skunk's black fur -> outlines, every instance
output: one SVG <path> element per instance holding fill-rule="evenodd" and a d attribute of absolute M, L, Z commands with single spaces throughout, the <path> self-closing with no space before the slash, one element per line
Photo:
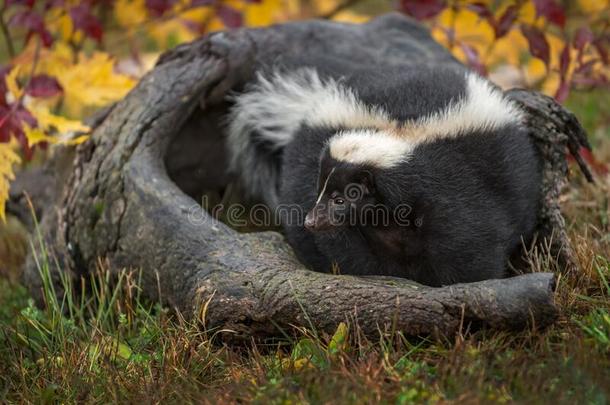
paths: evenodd
<path fill-rule="evenodd" d="M 522 127 L 518 110 L 494 89 L 492 93 L 507 117 L 513 114 L 515 119 L 495 122 L 469 126 L 458 122 L 469 114 L 456 115 L 456 131 L 440 136 L 433 131 L 422 140 L 413 140 L 402 134 L 412 147 L 402 160 L 390 164 L 336 159 L 329 150 L 329 143 L 343 132 L 368 130 L 386 131 L 382 122 L 355 117 L 318 122 L 308 112 L 305 98 L 292 110 L 287 100 L 299 97 L 299 90 L 285 98 L 291 80 L 305 87 L 335 86 L 350 90 L 358 102 L 394 122 L 396 128 L 456 105 L 470 97 L 470 103 L 487 103 L 469 94 L 469 73 L 451 69 L 410 69 L 381 73 L 356 72 L 338 82 L 329 78 L 323 79 L 308 73 L 288 78 L 278 74 L 272 79 L 259 78 L 260 82 L 237 99 L 231 118 L 229 145 L 233 156 L 233 167 L 252 192 L 272 206 L 284 205 L 301 207 L 302 213 L 297 215 L 294 210 L 283 210 L 282 223 L 289 241 L 302 261 L 314 270 L 328 272 L 335 263 L 342 274 L 389 275 L 408 278 L 427 285 L 437 286 L 506 276 L 509 257 L 533 238 L 540 198 L 541 163 L 532 141 Z M 333 225 L 318 231 L 312 218 L 312 231 L 303 225 L 304 213 L 322 205 L 336 206 L 338 200 L 346 210 L 332 215 L 359 216 L 355 223 Z M 363 199 L 343 205 L 345 186 L 356 184 L 364 190 Z M 385 219 L 377 223 L 359 211 L 365 203 L 380 208 Z M 252 106 L 254 99 L 268 104 L 275 91 L 279 100 L 277 104 Z M 301 95 L 306 98 L 317 92 L 305 92 Z M 297 122 L 281 123 L 283 118 Z M 268 154 L 259 154 L 262 147 Z"/>

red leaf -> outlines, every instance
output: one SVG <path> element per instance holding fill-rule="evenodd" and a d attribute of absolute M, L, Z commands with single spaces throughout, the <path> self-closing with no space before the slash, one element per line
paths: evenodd
<path fill-rule="evenodd" d="M 94 39 L 99 42 L 102 40 L 103 32 L 103 28 L 100 22 L 96 16 L 92 14 L 90 7 L 86 2 L 70 9 L 70 16 L 74 25 L 75 29 L 81 30 L 86 35 Z"/>
<path fill-rule="evenodd" d="M 201 23 L 188 19 L 180 19 L 180 23 L 184 26 L 190 31 L 194 33 L 201 34 L 203 33 L 203 26 Z"/>
<path fill-rule="evenodd" d="M 570 89 L 570 85 L 566 80 L 562 79 L 560 83 L 559 87 L 556 92 L 554 97 L 559 103 L 563 103 L 567 98 Z"/>
<path fill-rule="evenodd" d="M 31 157 L 31 151 L 27 142 L 27 139 L 23 130 L 23 122 L 27 123 L 31 127 L 37 127 L 37 120 L 32 116 L 30 112 L 22 106 L 15 108 L 12 104 L 11 106 L 0 106 L 0 142 L 7 142 L 11 136 L 15 137 L 21 144 L 27 157 L 25 158 Z"/>
<path fill-rule="evenodd" d="M 12 115 L 15 127 L 14 135 L 21 145 L 24 154 L 24 158 L 28 161 L 32 159 L 33 153 L 33 148 L 29 144 L 28 140 L 23 129 L 23 122 L 27 123 L 31 127 L 37 127 L 38 124 L 36 119 L 32 115 L 29 111 L 22 106 L 19 106 L 16 111 Z"/>
<path fill-rule="evenodd" d="M 493 19 L 493 13 L 487 8 L 486 4 L 477 2 L 472 4 L 467 5 L 467 9 L 474 12 L 482 18 L 486 19 L 487 20 Z"/>
<path fill-rule="evenodd" d="M 20 124 L 23 122 L 27 123 L 30 127 L 37 127 L 38 124 L 36 118 L 30 113 L 31 112 L 21 105 L 19 106 L 18 106 L 14 113 L 14 117 L 17 119 Z"/>
<path fill-rule="evenodd" d="M 237 28 L 243 25 L 243 18 L 241 12 L 229 6 L 225 5 L 220 5 L 217 10 L 217 13 L 220 18 L 225 26 L 229 28 Z"/>
<path fill-rule="evenodd" d="M 580 65 L 575 69 L 574 74 L 578 74 L 587 75 L 591 73 L 593 66 L 599 61 L 595 59 L 594 59 Z"/>
<path fill-rule="evenodd" d="M 418 20 L 428 19 L 437 15 L 446 7 L 446 0 L 401 0 L 401 9 L 407 14 L 414 17 Z"/>
<path fill-rule="evenodd" d="M 12 16 L 8 23 L 12 26 L 17 26 L 28 30 L 27 39 L 28 39 L 34 34 L 39 35 L 45 47 L 49 47 L 52 43 L 53 39 L 51 33 L 46 29 L 43 18 L 35 11 L 31 10 L 22 10 Z"/>
<path fill-rule="evenodd" d="M 10 107 L 5 105 L 0 105 L 0 143 L 4 143 L 10 141 L 11 132 L 9 127 L 10 113 Z"/>
<path fill-rule="evenodd" d="M 36 11 L 30 10 L 21 10 L 12 16 L 9 21 L 9 25 L 23 28 L 34 31 L 38 31 L 44 26 L 44 22 L 42 18 Z"/>
<path fill-rule="evenodd" d="M 44 10 L 47 11 L 51 9 L 52 8 L 64 8 L 65 6 L 65 0 L 46 0 L 44 6 Z"/>
<path fill-rule="evenodd" d="M 21 10 L 13 15 L 9 21 L 9 25 L 27 29 L 28 31 L 26 38 L 29 40 L 32 35 L 35 34 L 39 35 L 44 46 L 49 47 L 53 42 L 53 38 L 45 26 L 42 17 L 35 10 Z"/>
<path fill-rule="evenodd" d="M 40 34 L 41 39 L 44 46 L 48 48 L 49 47 L 51 46 L 53 42 L 53 38 L 51 34 L 48 30 L 44 29 Z"/>
<path fill-rule="evenodd" d="M 548 67 L 550 55 L 550 50 L 549 45 L 543 33 L 537 28 L 533 26 L 526 25 L 522 25 L 521 30 L 523 34 L 526 38 L 528 42 L 530 51 L 533 56 L 541 59 Z"/>
<path fill-rule="evenodd" d="M 551 23 L 558 25 L 563 28 L 565 25 L 566 20 L 566 16 L 564 11 L 562 7 L 553 0 L 534 0 L 537 15 L 546 17 Z"/>
<path fill-rule="evenodd" d="M 590 167 L 592 167 L 595 172 L 601 175 L 606 175 L 609 173 L 608 166 L 602 162 L 596 159 L 592 152 L 588 148 L 580 147 L 579 153 L 582 157 L 584 161 L 588 163 Z"/>
<path fill-rule="evenodd" d="M 43 74 L 32 77 L 25 90 L 26 94 L 27 94 L 33 97 L 39 97 L 46 98 L 55 96 L 61 94 L 63 91 L 62 87 L 56 79 L 50 76 Z"/>
<path fill-rule="evenodd" d="M 150 13 L 154 16 L 158 17 L 162 15 L 166 12 L 171 9 L 176 2 L 176 0 L 146 0 L 145 3 L 146 7 Z M 196 2 L 193 2 L 192 6 L 196 6 L 199 4 L 193 4 Z"/>
<path fill-rule="evenodd" d="M 593 34 L 588 27 L 580 27 L 576 32 L 574 38 L 574 47 L 580 51 L 589 43 L 590 43 L 594 40 Z"/>
<path fill-rule="evenodd" d="M 566 44 L 561 52 L 559 60 L 560 60 L 560 76 L 562 80 L 564 79 L 568 70 L 571 58 L 570 53 L 570 48 L 569 44 Z"/>
<path fill-rule="evenodd" d="M 464 53 L 467 59 L 468 65 L 477 72 L 482 75 L 487 75 L 487 71 L 485 67 L 482 63 L 479 56 L 478 52 L 471 46 L 461 42 L 460 46 Z"/>
<path fill-rule="evenodd" d="M 7 65 L 8 66 L 0 66 L 0 106 L 6 106 L 7 103 L 6 96 L 8 89 L 6 85 L 6 76 L 11 69 L 11 67 Z"/>
<path fill-rule="evenodd" d="M 15 135 L 16 140 L 17 139 L 20 144 L 23 151 L 24 157 L 26 161 L 30 161 L 32 159 L 33 155 L 33 149 L 29 144 L 28 140 L 24 132 L 22 131 L 21 131 L 16 134 Z"/>
<path fill-rule="evenodd" d="M 35 2 L 35 0 L 5 0 L 5 7 L 9 7 L 13 5 L 18 5 L 25 6 L 31 9 L 33 6 Z"/>
<path fill-rule="evenodd" d="M 514 5 L 508 7 L 499 19 L 497 24 L 494 26 L 495 36 L 496 38 L 500 38 L 507 34 L 510 29 L 513 25 L 518 15 L 518 7 Z"/>
<path fill-rule="evenodd" d="M 87 1 L 93 5 L 105 6 L 109 6 L 112 7 L 116 1 L 114 0 L 89 0 Z"/>

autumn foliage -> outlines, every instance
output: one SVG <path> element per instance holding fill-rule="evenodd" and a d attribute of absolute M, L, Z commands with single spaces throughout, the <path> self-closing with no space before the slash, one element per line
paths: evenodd
<path fill-rule="evenodd" d="M 316 16 L 354 22 L 365 21 L 372 16 L 357 13 L 359 1 L 247 0 L 5 0 L 0 9 L 0 29 L 6 55 L 0 68 L 0 218 L 4 219 L 4 207 L 15 164 L 32 159 L 36 150 L 45 150 L 52 144 L 78 144 L 87 138 L 89 128 L 81 121 L 95 110 L 123 97 L 152 65 L 160 52 L 211 31 L 249 26 L 264 26 L 272 23 Z M 457 57 L 484 75 L 504 71 L 504 85 L 521 85 L 539 89 L 563 102 L 571 89 L 607 86 L 609 73 L 610 17 L 607 0 L 579 0 L 575 2 L 561 2 L 557 0 L 512 1 L 404 0 L 391 5 L 429 25 L 435 38 L 450 49 Z M 392 10 L 389 2 L 379 6 L 379 13 Z"/>
<path fill-rule="evenodd" d="M 507 1 L 496 2 L 482 1 L 405 0 L 402 4 L 403 10 L 416 18 L 431 22 L 435 39 L 447 46 L 463 61 L 484 75 L 503 64 L 514 67 L 523 84 L 530 87 L 538 87 L 561 102 L 565 101 L 571 89 L 601 86 L 607 86 L 610 73 L 609 63 L 610 39 L 610 11 L 606 0 L 581 0 L 573 2 L 561 2 L 557 0 Z"/>

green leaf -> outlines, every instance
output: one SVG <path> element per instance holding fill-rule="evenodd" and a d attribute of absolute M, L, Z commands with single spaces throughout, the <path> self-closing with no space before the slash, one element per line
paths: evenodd
<path fill-rule="evenodd" d="M 349 335 L 349 329 L 347 325 L 342 321 L 338 326 L 329 344 L 328 349 L 331 354 L 337 354 L 343 352 L 347 349 L 347 342 Z"/>
<path fill-rule="evenodd" d="M 291 356 L 292 361 L 296 364 L 301 364 L 305 362 L 308 362 L 318 368 L 323 369 L 327 368 L 329 365 L 327 357 L 321 346 L 316 342 L 309 338 L 302 338 L 295 346 L 292 351 Z"/>

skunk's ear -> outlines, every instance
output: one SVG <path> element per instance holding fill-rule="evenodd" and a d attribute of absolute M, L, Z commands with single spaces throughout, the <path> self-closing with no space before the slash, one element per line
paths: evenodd
<path fill-rule="evenodd" d="M 375 193 L 375 180 L 373 172 L 365 169 L 366 170 L 362 170 L 359 174 L 359 182 L 364 188 L 364 193 L 369 195 Z"/>

